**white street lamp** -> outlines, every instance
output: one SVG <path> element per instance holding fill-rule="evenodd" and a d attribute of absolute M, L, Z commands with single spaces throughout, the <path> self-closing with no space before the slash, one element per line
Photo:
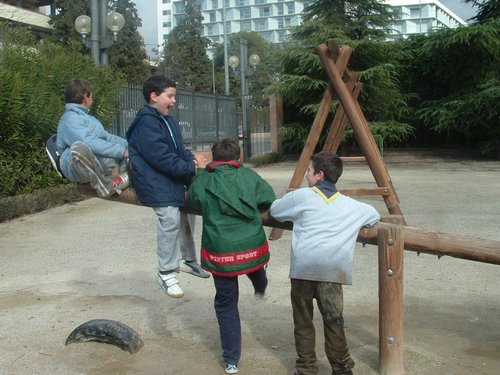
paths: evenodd
<path fill-rule="evenodd" d="M 117 33 L 122 30 L 125 24 L 124 18 L 120 13 L 112 12 L 104 18 L 104 16 L 107 12 L 107 0 L 91 0 L 91 17 L 85 15 L 81 15 L 77 17 L 74 23 L 76 31 L 81 34 L 84 44 L 91 49 L 91 53 L 97 65 L 101 64 L 106 65 L 108 58 L 106 49 L 117 41 Z M 107 35 L 106 26 L 112 33 L 112 37 Z M 86 38 L 90 33 L 90 41 Z"/>
<path fill-rule="evenodd" d="M 85 15 L 81 15 L 76 18 L 76 19 L 74 23 L 76 31 L 81 35 L 83 39 L 83 43 L 85 43 L 87 35 L 90 34 L 91 30 L 91 19 L 89 16 Z"/>
<path fill-rule="evenodd" d="M 117 36 L 118 32 L 122 30 L 125 24 L 125 20 L 124 18 L 120 13 L 116 12 L 111 12 L 106 18 L 106 27 L 112 32 L 114 41 L 117 41 Z"/>
<path fill-rule="evenodd" d="M 229 66 L 234 70 L 240 65 L 240 58 L 241 58 L 240 76 L 241 86 L 241 96 L 242 118 L 243 142 L 243 148 L 244 160 L 247 161 L 251 159 L 251 136 L 248 113 L 248 95 L 249 97 L 248 79 L 253 73 L 256 67 L 260 62 L 260 57 L 256 54 L 252 54 L 248 59 L 248 41 L 244 39 L 240 39 L 240 57 L 234 56 L 229 57 L 228 62 Z M 248 70 L 247 62 L 252 66 L 253 70 Z"/>

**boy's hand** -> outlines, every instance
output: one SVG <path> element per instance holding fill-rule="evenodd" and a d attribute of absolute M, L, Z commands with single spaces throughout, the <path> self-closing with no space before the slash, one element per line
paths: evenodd
<path fill-rule="evenodd" d="M 194 161 L 197 168 L 205 168 L 207 163 L 207 161 L 204 155 L 196 153 L 194 155 L 195 159 Z"/>

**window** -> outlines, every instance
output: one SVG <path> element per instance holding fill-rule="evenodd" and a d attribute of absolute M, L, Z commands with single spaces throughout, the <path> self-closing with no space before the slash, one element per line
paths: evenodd
<path fill-rule="evenodd" d="M 163 22 L 163 28 L 167 28 L 171 27 L 171 22 Z"/>
<path fill-rule="evenodd" d="M 255 27 L 256 31 L 260 31 L 268 29 L 267 28 L 267 20 L 263 19 L 260 19 L 255 21 Z"/>
<path fill-rule="evenodd" d="M 162 2 L 163 4 L 167 4 L 170 3 L 170 0 L 163 0 Z"/>
<path fill-rule="evenodd" d="M 210 22 L 216 22 L 216 13 L 214 12 L 210 12 L 209 14 Z"/>
<path fill-rule="evenodd" d="M 280 29 L 284 28 L 284 22 L 283 18 L 279 18 L 278 21 L 278 28 Z"/>
<path fill-rule="evenodd" d="M 176 8 L 176 13 L 185 13 L 185 6 L 183 2 L 180 2 L 175 4 Z"/>
<path fill-rule="evenodd" d="M 255 0 L 255 4 L 257 5 L 266 4 L 267 2 L 267 0 Z"/>
<path fill-rule="evenodd" d="M 252 31 L 251 28 L 251 21 L 243 21 L 240 23 L 240 27 L 241 31 Z"/>
<path fill-rule="evenodd" d="M 162 13 L 163 16 L 169 16 L 171 13 L 171 11 L 169 10 L 164 10 Z"/>
<path fill-rule="evenodd" d="M 250 7 L 245 7 L 240 10 L 240 19 L 247 19 L 251 18 L 251 11 Z"/>
<path fill-rule="evenodd" d="M 267 42 L 272 43 L 273 43 L 273 36 L 271 32 L 263 32 L 265 33 L 260 33 L 261 35 Z"/>
<path fill-rule="evenodd" d="M 246 2 L 248 0 L 237 0 L 237 6 L 241 6 L 239 7 L 247 5 Z"/>
<path fill-rule="evenodd" d="M 284 13 L 283 8 L 284 10 L 283 5 L 284 4 L 277 4 L 277 11 L 278 15 L 283 15 Z"/>
<path fill-rule="evenodd" d="M 410 10 L 410 18 L 414 19 L 416 18 L 420 18 L 421 16 L 421 8 L 419 7 L 411 7 Z"/>
<path fill-rule="evenodd" d="M 217 9 L 218 7 L 218 0 L 212 0 L 211 3 L 211 9 Z"/>
<path fill-rule="evenodd" d="M 207 25 L 207 35 L 209 36 L 213 35 L 213 25 Z"/>
<path fill-rule="evenodd" d="M 294 14 L 295 12 L 295 4 L 293 3 L 289 3 L 287 4 L 288 14 Z"/>
<path fill-rule="evenodd" d="M 168 38 L 168 34 L 163 34 L 163 40 L 167 40 Z"/>
<path fill-rule="evenodd" d="M 270 15 L 270 7 L 266 6 L 267 7 L 261 7 L 260 10 L 260 17 L 269 17 Z"/>

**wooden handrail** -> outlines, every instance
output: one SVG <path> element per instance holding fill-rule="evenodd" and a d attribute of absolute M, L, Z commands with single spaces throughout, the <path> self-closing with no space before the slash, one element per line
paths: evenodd
<path fill-rule="evenodd" d="M 432 254 L 439 256 L 447 256 L 492 264 L 500 265 L 500 241 L 478 239 L 478 238 L 440 232 L 430 231 L 414 227 L 404 226 L 404 249 L 410 251 Z M 366 244 L 377 245 L 378 237 L 377 232 L 378 228 L 378 224 L 370 228 L 364 228 L 360 230 L 357 241 Z M 133 189 L 124 189 L 121 195 L 114 195 L 106 200 L 137 205 L 141 205 L 137 198 Z M 290 222 L 280 222 L 271 217 L 266 211 L 261 213 L 264 226 L 289 230 L 293 230 L 293 224 Z M 97 195 L 90 185 L 86 184 L 78 184 L 78 190 L 84 195 L 96 197 Z M 199 212 L 189 208 L 183 208 L 186 212 L 200 216 Z"/>

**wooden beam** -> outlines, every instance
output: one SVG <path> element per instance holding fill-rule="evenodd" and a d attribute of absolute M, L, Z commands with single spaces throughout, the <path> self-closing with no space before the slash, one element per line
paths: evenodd
<path fill-rule="evenodd" d="M 405 226 L 404 229 L 405 234 L 404 249 L 420 253 L 426 253 L 441 256 L 449 256 L 457 258 L 466 259 L 480 262 L 500 265 L 500 241 L 486 240 L 454 234 L 450 234 L 441 232 L 435 232 L 417 228 Z M 364 228 L 360 230 L 357 241 L 366 244 L 378 245 L 378 224 L 370 228 Z M 133 189 L 129 188 L 123 191 L 121 195 L 114 195 L 107 199 L 111 201 L 137 205 L 141 205 L 137 198 Z M 261 213 L 264 226 L 286 230 L 292 230 L 293 226 L 292 222 L 280 222 L 272 218 L 267 211 Z M 97 197 L 95 191 L 87 184 L 78 184 L 78 190 L 83 194 L 88 196 Z M 186 212 L 199 215 L 200 213 L 189 208 L 183 208 Z"/>
<path fill-rule="evenodd" d="M 332 84 L 353 129 L 354 134 L 362 151 L 366 158 L 373 175 L 378 186 L 391 186 L 391 194 L 383 197 L 389 212 L 389 213 L 403 215 L 391 180 L 383 162 L 381 155 L 370 131 L 366 120 L 357 102 L 353 98 L 342 79 L 343 71 L 340 71 L 330 56 L 329 48 L 327 44 L 322 44 L 316 47 L 317 52 L 329 77 L 329 83 Z"/>

